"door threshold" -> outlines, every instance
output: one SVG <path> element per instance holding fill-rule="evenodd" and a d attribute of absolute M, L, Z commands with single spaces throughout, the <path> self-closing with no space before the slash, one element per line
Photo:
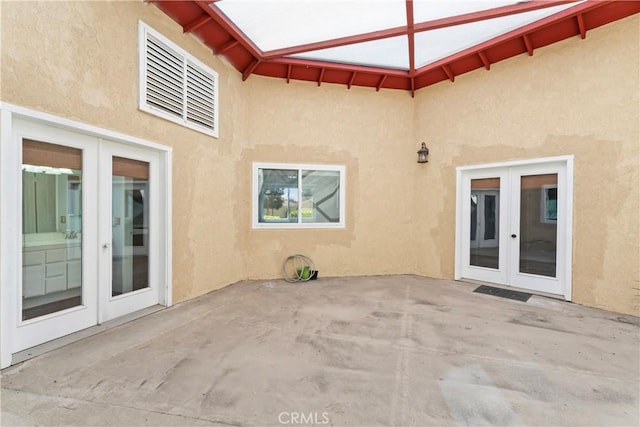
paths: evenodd
<path fill-rule="evenodd" d="M 108 330 L 121 325 L 157 312 L 168 307 L 157 305 L 153 306 L 124 315 L 108 321 L 53 340 L 21 351 L 13 354 L 11 360 L 11 366 L 21 363 L 27 360 L 86 338 Z"/>
<path fill-rule="evenodd" d="M 531 294 L 533 296 L 542 297 L 556 300 L 561 301 L 568 301 L 561 295 L 542 292 L 524 288 L 506 285 L 492 283 L 478 280 L 464 278 L 459 281 L 475 284 L 507 290 Z"/>

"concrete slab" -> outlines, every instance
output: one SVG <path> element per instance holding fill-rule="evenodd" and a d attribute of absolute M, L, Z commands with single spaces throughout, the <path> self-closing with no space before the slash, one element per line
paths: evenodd
<path fill-rule="evenodd" d="M 640 425 L 640 323 L 636 318 L 537 297 L 526 303 L 471 292 L 477 285 L 411 276 L 321 279 L 297 285 L 275 280 L 243 282 L 103 332 L 2 371 L 2 425 L 421 425 Z"/>

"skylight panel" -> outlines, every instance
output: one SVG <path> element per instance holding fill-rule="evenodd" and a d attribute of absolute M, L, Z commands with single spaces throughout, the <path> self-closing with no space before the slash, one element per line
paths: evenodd
<path fill-rule="evenodd" d="M 218 8 L 228 17 L 263 51 L 267 51 L 365 33 L 402 26 L 406 26 L 406 9 L 404 0 L 281 0 L 274 1 L 255 0 L 221 0 L 210 7 Z"/>
<path fill-rule="evenodd" d="M 309 52 L 293 55 L 293 57 L 307 59 L 350 64 L 367 66 L 391 68 L 404 70 L 408 70 L 409 66 L 408 44 L 406 36 L 399 36 L 390 38 L 355 44 Z"/>
<path fill-rule="evenodd" d="M 481 1 L 459 0 L 414 0 L 414 22 L 422 22 L 444 18 L 460 15 L 492 9 L 504 6 L 513 5 L 522 2 L 511 0 L 504 1 L 497 0 Z"/>
<path fill-rule="evenodd" d="M 576 2 L 564 5 L 558 6 L 481 21 L 423 32 L 415 34 L 415 61 L 418 68 L 429 64 L 507 33 L 576 5 Z"/>

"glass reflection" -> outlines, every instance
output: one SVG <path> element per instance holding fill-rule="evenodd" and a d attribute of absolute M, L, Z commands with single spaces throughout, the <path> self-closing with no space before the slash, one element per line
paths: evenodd
<path fill-rule="evenodd" d="M 499 215 L 500 178 L 488 178 L 486 179 L 471 179 L 470 219 L 470 265 L 495 269 L 499 269 L 499 237 L 498 233 Z"/>
<path fill-rule="evenodd" d="M 112 293 L 112 297 L 148 287 L 149 281 L 149 163 L 117 157 L 113 157 L 112 166 Z"/>
<path fill-rule="evenodd" d="M 22 191 L 22 320 L 28 320 L 77 306 L 82 304 L 82 150 L 26 139 L 23 140 Z"/>
<path fill-rule="evenodd" d="M 520 215 L 520 247 L 519 272 L 552 277 L 556 277 L 557 227 L 557 174 L 548 174 L 544 175 L 521 176 Z"/>

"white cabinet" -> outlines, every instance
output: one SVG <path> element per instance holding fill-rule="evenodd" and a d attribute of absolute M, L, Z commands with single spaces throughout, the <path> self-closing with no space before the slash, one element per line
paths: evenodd
<path fill-rule="evenodd" d="M 81 287 L 81 247 L 80 242 L 71 243 L 28 247 L 23 249 L 23 275 L 23 298 L 36 297 Z"/>

